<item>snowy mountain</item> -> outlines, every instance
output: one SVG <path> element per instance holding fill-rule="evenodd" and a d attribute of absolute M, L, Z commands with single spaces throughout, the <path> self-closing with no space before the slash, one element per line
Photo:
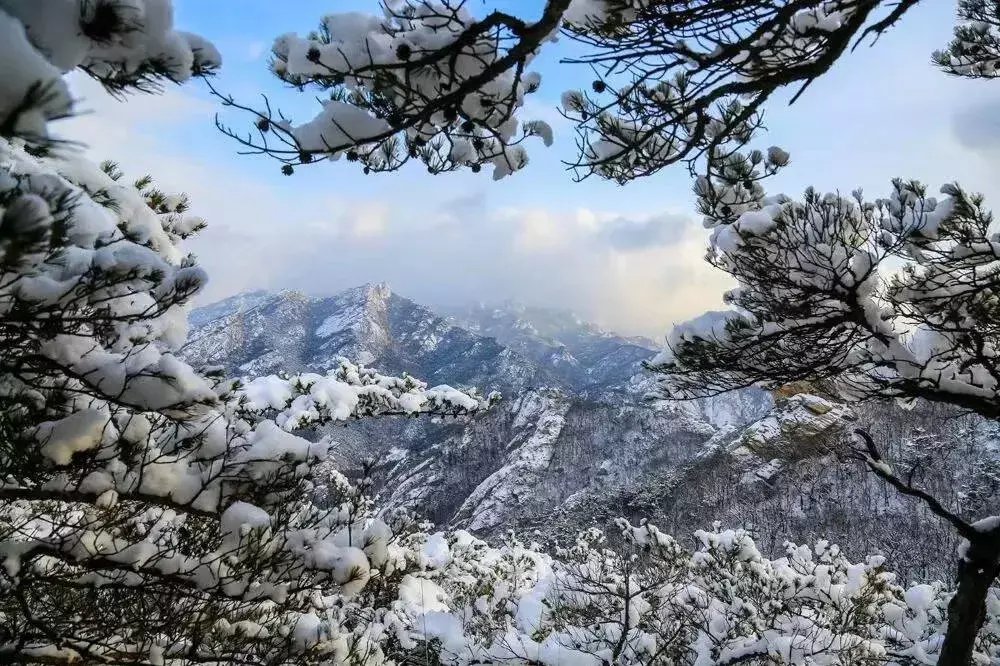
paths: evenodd
<path fill-rule="evenodd" d="M 326 298 L 312 298 L 298 292 L 286 291 L 275 294 L 260 292 L 239 295 L 195 311 L 191 318 L 192 329 L 184 354 L 205 363 L 225 366 L 234 375 L 256 376 L 280 371 L 325 370 L 340 356 L 397 373 L 408 372 L 429 382 L 468 385 L 493 385 L 502 388 L 527 386 L 539 370 L 490 338 L 479 336 L 452 325 L 423 307 L 392 292 L 385 284 L 369 284 Z"/>
<path fill-rule="evenodd" d="M 759 391 L 702 404 L 651 405 L 644 397 L 651 380 L 640 364 L 656 352 L 652 341 L 618 337 L 567 313 L 509 304 L 452 311 L 447 319 L 379 284 L 369 284 L 329 297 L 311 297 L 295 292 L 243 294 L 197 310 L 191 315 L 192 330 L 183 352 L 195 363 L 224 366 L 232 376 L 253 376 L 280 371 L 325 370 L 343 355 L 394 374 L 408 372 L 429 382 L 500 391 L 507 397 L 489 416 L 467 423 L 438 423 L 410 420 L 355 424 L 337 431 L 341 464 L 353 465 L 367 458 L 379 460 L 383 494 L 390 505 L 419 509 L 436 520 L 452 522 L 483 531 L 505 528 L 547 511 L 570 496 L 600 492 L 608 483 L 625 482 L 643 470 L 678 464 L 721 427 L 751 420 L 769 407 L 769 397 Z"/>
<path fill-rule="evenodd" d="M 623 515 L 636 520 L 647 516 L 680 536 L 717 519 L 755 529 L 778 552 L 782 540 L 833 537 L 847 545 L 860 539 L 859 552 L 900 549 L 904 570 L 915 572 L 955 545 L 951 537 L 918 507 L 891 494 L 834 446 L 858 420 L 881 439 L 896 459 L 919 458 L 923 450 L 912 442 L 965 440 L 964 457 L 941 445 L 934 463 L 922 462 L 928 483 L 950 493 L 962 507 L 996 500 L 1000 482 L 1000 434 L 979 424 L 924 407 L 910 412 L 887 406 L 851 410 L 815 397 L 783 396 L 775 406 L 769 393 L 753 390 L 693 403 L 651 403 L 644 398 L 653 381 L 641 364 L 656 351 L 652 341 L 617 336 L 568 313 L 508 303 L 448 310 L 444 316 L 374 283 L 322 298 L 292 292 L 243 294 L 194 311 L 186 356 L 197 363 L 223 366 L 235 376 L 330 368 L 338 356 L 346 356 L 393 374 L 407 372 L 431 382 L 501 391 L 506 399 L 486 415 L 467 422 L 412 419 L 366 421 L 335 429 L 337 466 L 348 471 L 372 459 L 381 500 L 390 507 L 408 508 L 436 522 L 464 527 L 486 535 L 510 528 L 541 531 L 544 536 L 571 537 L 580 527 Z M 906 529 L 886 529 L 900 521 Z"/>
<path fill-rule="evenodd" d="M 510 302 L 494 307 L 481 304 L 466 308 L 449 308 L 444 310 L 451 322 L 477 334 L 491 337 L 550 371 L 578 391 L 600 390 L 623 385 L 642 372 L 642 363 L 659 350 L 655 341 L 641 338 L 625 338 L 603 330 L 570 312 L 532 307 Z"/>

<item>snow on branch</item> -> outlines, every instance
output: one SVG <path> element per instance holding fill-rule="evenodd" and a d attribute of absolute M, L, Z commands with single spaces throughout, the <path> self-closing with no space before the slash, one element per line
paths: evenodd
<path fill-rule="evenodd" d="M 960 0 L 958 4 L 958 17 L 962 23 L 955 27 L 953 39 L 946 48 L 933 54 L 933 61 L 944 71 L 953 75 L 969 78 L 992 78 L 997 76 L 1000 62 L 1000 3 L 996 0 Z"/>
<path fill-rule="evenodd" d="M 654 664 L 817 663 L 844 664 L 872 662 L 900 665 L 937 658 L 950 593 L 939 581 L 902 587 L 879 556 L 852 563 L 837 546 L 821 540 L 808 547 L 786 542 L 779 558 L 764 557 L 748 532 L 715 527 L 695 532 L 692 549 L 652 526 L 621 521 L 609 533 L 594 528 L 578 534 L 576 541 L 543 556 L 513 539 L 493 549 L 463 533 L 433 535 L 425 540 L 424 551 L 436 566 L 409 579 L 414 591 L 401 592 L 400 600 L 420 599 L 411 636 L 430 642 L 428 648 L 442 664 L 496 663 L 503 664 Z M 974 654 L 987 661 L 999 648 L 995 606 L 991 606 Z"/>
<path fill-rule="evenodd" d="M 725 295 L 731 311 L 708 315 L 677 327 L 668 339 L 668 349 L 650 365 L 661 374 L 663 393 L 676 397 L 692 397 L 756 384 L 774 389 L 790 382 L 835 379 L 845 397 L 921 398 L 954 404 L 993 419 L 1000 415 L 1000 367 L 997 360 L 1000 242 L 982 198 L 951 184 L 941 188 L 943 198 L 932 197 L 921 183 L 895 180 L 886 199 L 868 200 L 858 191 L 849 196 L 807 190 L 799 201 L 785 196 L 769 197 L 736 181 L 708 178 L 699 182 L 700 207 L 713 231 L 707 261 L 735 277 L 740 286 Z"/>
<path fill-rule="evenodd" d="M 173 29 L 173 4 L 168 0 L 73 0 L 58 3 L 6 0 L 0 3 L 0 59 L 4 64 L 4 75 L 0 81 L 0 137 L 18 136 L 36 142 L 48 140 L 47 122 L 72 115 L 75 103 L 63 78 L 64 74 L 78 69 L 99 81 L 112 93 L 158 90 L 163 82 L 181 83 L 193 76 L 210 76 L 221 64 L 221 57 L 213 45 L 200 36 Z"/>
<path fill-rule="evenodd" d="M 397 377 L 385 376 L 370 368 L 356 365 L 341 357 L 336 368 L 325 375 L 307 373 L 286 377 L 272 375 L 251 379 L 236 389 L 236 395 L 243 399 L 241 407 L 248 414 L 267 415 L 283 428 L 292 430 L 314 425 L 376 415 L 414 415 L 459 416 L 475 414 L 487 410 L 501 398 L 495 391 L 484 398 L 474 391 L 462 391 L 443 384 L 429 389 L 426 384 L 410 376 Z"/>
<path fill-rule="evenodd" d="M 553 142 L 553 128 L 544 121 L 524 119 L 524 99 L 543 84 L 542 74 L 529 69 L 535 57 L 560 35 L 574 42 L 573 54 L 558 65 L 585 67 L 595 77 L 587 89 L 561 91 L 560 113 L 577 128 L 577 155 L 567 162 L 579 180 L 594 174 L 622 182 L 649 175 L 677 162 L 691 163 L 733 138 L 745 141 L 761 127 L 763 105 L 774 93 L 788 86 L 803 86 L 825 73 L 849 48 L 867 35 L 877 36 L 899 21 L 918 1 L 829 0 L 649 2 L 645 0 L 546 0 L 537 19 L 496 10 L 477 20 L 468 3 L 455 0 L 385 0 L 380 14 L 343 13 L 324 16 L 317 31 L 304 36 L 283 34 L 274 41 L 272 71 L 300 91 L 320 91 L 322 109 L 310 120 L 298 123 L 282 115 L 268 100 L 258 108 L 217 92 L 224 104 L 248 112 L 254 125 L 246 133 L 219 122 L 219 128 L 242 145 L 246 153 L 268 155 L 279 160 L 286 175 L 300 165 L 344 157 L 367 173 L 394 170 L 413 159 L 435 173 L 492 166 L 493 178 L 503 178 L 528 164 L 527 137 L 538 136 L 547 145 Z"/>
<path fill-rule="evenodd" d="M 407 522 L 386 523 L 359 489 L 334 471 L 317 471 L 329 452 L 330 440 L 309 441 L 289 431 L 332 421 L 392 414 L 472 415 L 488 409 L 498 398 L 441 386 L 431 388 L 411 377 L 389 377 L 344 361 L 330 374 L 263 378 L 244 385 L 192 368 L 176 354 L 187 335 L 187 307 L 205 282 L 205 274 L 178 245 L 206 224 L 190 212 L 187 197 L 157 190 L 149 176 L 130 183 L 115 164 L 92 165 L 80 156 L 40 157 L 18 141 L 0 142 L 0 659 L 148 663 L 278 663 L 341 659 L 336 655 L 383 654 L 364 621 L 382 587 L 377 583 L 366 600 L 353 601 L 373 579 L 382 580 L 417 557 L 391 544 L 412 531 Z"/>
<path fill-rule="evenodd" d="M 490 165 L 497 180 L 527 165 L 526 138 L 536 136 L 551 145 L 552 129 L 543 121 L 522 121 L 520 115 L 526 96 L 539 89 L 540 75 L 527 69 L 542 44 L 554 35 L 569 0 L 549 0 L 537 22 L 529 22 L 497 10 L 477 21 L 464 1 L 384 2 L 381 16 L 358 13 L 331 14 L 323 18 L 319 29 L 307 36 L 283 35 L 274 41 L 272 72 L 281 80 L 303 90 L 312 87 L 328 93 L 320 112 L 310 121 L 296 125 L 270 107 L 254 110 L 220 94 L 224 103 L 253 113 L 256 128 L 246 137 L 220 124 L 222 130 L 242 143 L 251 152 L 268 154 L 282 161 L 289 175 L 294 165 L 344 157 L 369 172 L 392 171 L 412 159 L 423 163 L 432 174 L 467 167 L 476 172 Z"/>

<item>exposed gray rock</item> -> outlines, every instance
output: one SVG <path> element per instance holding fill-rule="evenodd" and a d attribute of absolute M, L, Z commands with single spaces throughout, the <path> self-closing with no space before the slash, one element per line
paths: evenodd
<path fill-rule="evenodd" d="M 453 309 L 444 317 L 391 291 L 386 285 L 368 285 L 320 299 L 293 292 L 244 294 L 194 311 L 186 354 L 193 362 L 224 366 L 234 375 L 327 369 L 342 355 L 392 373 L 410 373 L 430 382 L 501 391 L 506 399 L 490 413 L 470 421 L 413 419 L 363 421 L 335 428 L 335 465 L 349 473 L 367 459 L 376 461 L 377 488 L 384 506 L 409 508 L 438 523 L 467 527 L 487 536 L 512 527 L 570 539 L 581 526 L 606 523 L 619 516 L 650 519 L 681 537 L 716 520 L 755 530 L 762 546 L 777 554 L 784 538 L 803 541 L 830 537 L 857 556 L 881 551 L 894 560 L 896 570 L 922 577 L 947 575 L 940 563 L 952 560 L 953 536 L 917 504 L 901 498 L 844 455 L 845 434 L 858 424 L 870 430 L 899 469 L 914 468 L 916 480 L 971 517 L 1000 510 L 1000 434 L 996 425 L 925 404 L 910 412 L 887 403 L 851 409 L 796 389 L 773 400 L 768 392 L 751 390 L 688 403 L 648 402 L 644 397 L 655 383 L 641 365 L 656 349 L 651 341 L 614 335 L 567 313 L 510 304 Z"/>

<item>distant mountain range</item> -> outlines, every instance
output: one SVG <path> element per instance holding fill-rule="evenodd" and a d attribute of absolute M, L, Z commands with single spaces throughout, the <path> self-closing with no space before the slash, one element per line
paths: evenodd
<path fill-rule="evenodd" d="M 769 408 L 769 396 L 759 391 L 702 404 L 651 405 L 644 397 L 653 382 L 641 364 L 657 351 L 653 341 L 616 336 L 565 312 L 509 304 L 452 309 L 439 314 L 394 292 L 385 284 L 369 284 L 327 298 L 309 297 L 297 292 L 248 292 L 193 311 L 185 355 L 194 362 L 224 366 L 234 376 L 254 376 L 281 371 L 326 370 L 342 355 L 391 373 L 407 372 L 428 382 L 500 391 L 506 398 L 490 415 L 467 424 L 411 420 L 358 423 L 338 431 L 343 464 L 356 465 L 363 458 L 385 460 L 383 499 L 391 505 L 422 509 L 436 519 L 487 531 L 525 523 L 536 513 L 543 515 L 569 496 L 631 478 L 687 456 L 721 427 L 751 421 Z"/>
<path fill-rule="evenodd" d="M 947 534 L 918 508 L 889 495 L 864 470 L 837 462 L 837 452 L 828 445 L 856 417 L 875 433 L 890 439 L 890 454 L 911 455 L 906 443 L 918 437 L 956 437 L 956 428 L 977 428 L 972 444 L 976 465 L 953 455 L 933 468 L 933 478 L 962 502 L 984 489 L 979 467 L 996 462 L 996 483 L 1000 486 L 1000 435 L 987 424 L 959 419 L 941 422 L 939 411 L 924 407 L 910 412 L 880 407 L 851 412 L 835 404 L 828 410 L 799 398 L 779 399 L 777 412 L 764 419 L 776 404 L 769 393 L 754 389 L 694 403 L 649 402 L 645 397 L 654 382 L 641 363 L 657 351 L 652 340 L 615 335 L 566 312 L 509 303 L 433 310 L 395 293 L 386 284 L 369 284 L 327 297 L 310 297 L 297 292 L 250 292 L 193 311 L 185 356 L 194 363 L 223 366 L 234 376 L 328 369 L 340 355 L 394 374 L 407 372 L 430 383 L 501 391 L 505 401 L 485 416 L 467 422 L 402 419 L 354 423 L 336 428 L 336 465 L 350 472 L 364 460 L 374 460 L 381 503 L 417 511 L 430 519 L 490 535 L 509 528 L 537 531 L 543 536 L 571 536 L 578 528 L 622 515 L 637 520 L 647 516 L 679 534 L 710 525 L 714 518 L 751 527 L 778 549 L 782 535 L 800 539 L 827 536 L 849 541 L 863 535 L 865 552 L 921 544 L 927 554 L 904 552 L 903 571 L 928 565 L 936 550 L 954 547 Z M 886 516 L 909 522 L 904 535 L 885 529 Z"/>

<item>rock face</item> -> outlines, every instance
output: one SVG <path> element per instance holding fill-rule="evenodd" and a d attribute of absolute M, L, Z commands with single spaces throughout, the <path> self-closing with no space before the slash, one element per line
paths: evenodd
<path fill-rule="evenodd" d="M 739 447 L 733 452 L 762 459 L 790 462 L 822 456 L 842 448 L 845 438 L 845 431 L 857 418 L 847 406 L 808 393 L 800 393 L 787 398 L 778 398 L 774 409 L 765 417 L 748 425 L 743 431 L 738 441 Z"/>
<path fill-rule="evenodd" d="M 487 415 L 468 422 L 406 419 L 353 423 L 335 430 L 337 466 L 349 472 L 364 460 L 373 460 L 381 503 L 416 510 L 435 522 L 468 528 L 487 536 L 511 528 L 542 531 L 543 536 L 572 537 L 579 528 L 623 516 L 636 520 L 647 517 L 680 536 L 719 521 L 756 530 L 761 543 L 777 552 L 785 538 L 801 541 L 827 536 L 859 554 L 896 553 L 897 569 L 923 574 L 949 560 L 955 544 L 948 531 L 916 505 L 889 492 L 865 470 L 843 461 L 845 433 L 860 424 L 874 433 L 889 458 L 917 465 L 917 480 L 971 514 L 1000 508 L 1000 435 L 994 425 L 924 406 L 910 412 L 885 404 L 851 410 L 797 386 L 776 396 L 756 389 L 691 403 L 652 403 L 643 398 L 654 383 L 641 364 L 656 351 L 652 341 L 616 336 L 567 313 L 510 304 L 451 309 L 443 316 L 397 294 L 384 285 L 365 285 L 331 297 L 315 298 L 292 292 L 243 294 L 194 311 L 186 356 L 196 363 L 223 366 L 235 376 L 329 368 L 342 355 L 394 374 L 408 372 L 431 383 L 502 391 L 505 400 Z"/>
<path fill-rule="evenodd" d="M 658 348 L 654 341 L 641 338 L 623 338 L 581 320 L 570 312 L 533 308 L 509 302 L 498 307 L 480 306 L 447 309 L 448 320 L 472 332 L 492 338 L 543 368 L 578 392 L 603 391 L 613 387 L 622 387 L 642 372 L 642 362 L 649 359 Z"/>
<path fill-rule="evenodd" d="M 451 324 L 422 307 L 391 292 L 385 284 L 369 284 L 326 298 L 311 298 L 297 292 L 286 291 L 276 294 L 258 292 L 237 296 L 195 311 L 191 317 L 192 329 L 184 354 L 203 363 L 225 366 L 232 374 L 254 376 L 282 371 L 323 370 L 331 367 L 339 355 L 396 373 L 407 372 L 433 383 L 484 384 L 513 387 L 530 383 L 538 369 L 491 339 L 473 334 Z"/>
<path fill-rule="evenodd" d="M 390 505 L 418 509 L 437 521 L 454 523 L 486 533 L 533 521 L 567 499 L 600 492 L 609 483 L 627 482 L 643 470 L 678 464 L 721 427 L 748 421 L 766 411 L 771 401 L 765 392 L 750 392 L 703 403 L 654 405 L 643 398 L 653 382 L 641 366 L 656 350 L 653 341 L 616 336 L 567 313 L 507 304 L 494 308 L 482 306 L 452 311 L 446 318 L 393 292 L 384 284 L 369 284 L 323 299 L 292 292 L 243 294 L 200 309 L 191 314 L 192 330 L 183 353 L 196 363 L 224 366 L 231 375 L 252 376 L 283 371 L 323 371 L 342 355 L 392 373 L 410 373 L 429 382 L 501 391 L 506 399 L 489 416 L 467 423 L 432 423 L 421 419 L 356 423 L 336 431 L 339 464 L 350 466 L 364 459 L 378 459 L 383 501 Z"/>

